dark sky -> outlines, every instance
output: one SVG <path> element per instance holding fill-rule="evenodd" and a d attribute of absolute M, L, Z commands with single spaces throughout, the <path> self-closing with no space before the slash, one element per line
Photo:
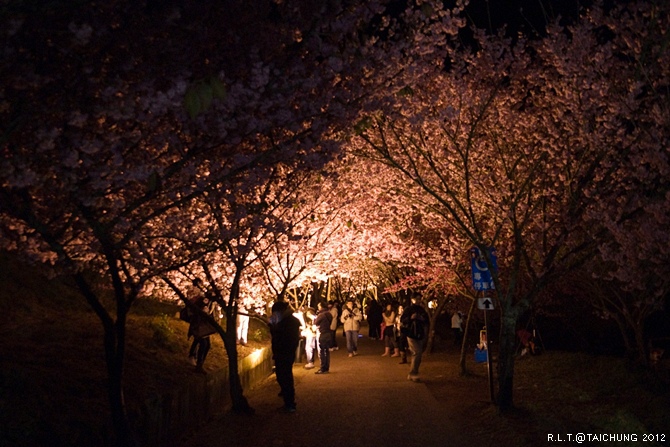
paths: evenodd
<path fill-rule="evenodd" d="M 569 19 L 578 16 L 580 9 L 589 6 L 594 2 L 590 0 L 471 0 L 466 10 L 468 16 L 477 26 L 488 30 L 497 29 L 505 23 L 514 34 L 518 31 L 536 33 L 541 32 L 547 22 L 559 16 Z M 621 3 L 628 0 L 609 0 L 604 3 L 610 6 L 615 3 Z"/>
<path fill-rule="evenodd" d="M 490 28 L 497 28 L 505 23 L 514 28 L 542 27 L 544 23 L 559 14 L 563 16 L 576 14 L 584 3 L 577 0 L 471 0 L 467 9 L 468 14 L 479 27 Z"/>

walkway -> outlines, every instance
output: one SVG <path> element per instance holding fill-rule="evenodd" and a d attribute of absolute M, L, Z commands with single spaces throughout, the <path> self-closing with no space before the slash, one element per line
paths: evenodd
<path fill-rule="evenodd" d="M 417 383 L 407 380 L 409 365 L 399 363 L 399 358 L 381 357 L 383 343 L 363 337 L 359 341 L 359 355 L 350 359 L 347 355 L 344 338 L 338 329 L 338 342 L 340 349 L 331 353 L 331 372 L 325 375 L 314 375 L 315 370 L 305 370 L 302 363 L 294 366 L 298 412 L 286 415 L 278 410 L 283 402 L 277 395 L 279 388 L 272 376 L 246 394 L 251 405 L 256 411 L 254 417 L 227 413 L 200 430 L 193 438 L 182 444 L 182 447 L 346 447 L 395 445 L 428 447 L 466 444 L 461 442 L 459 430 L 444 417 L 446 410 L 445 403 L 437 400 L 428 388 L 431 378 L 443 373 L 445 362 L 439 363 L 434 355 L 425 358 L 421 370 L 422 382 Z"/>

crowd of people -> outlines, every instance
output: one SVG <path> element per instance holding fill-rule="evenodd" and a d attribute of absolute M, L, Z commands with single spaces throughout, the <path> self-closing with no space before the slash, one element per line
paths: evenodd
<path fill-rule="evenodd" d="M 337 331 L 340 326 L 349 358 L 357 356 L 362 321 L 367 318 L 369 339 L 383 341 L 384 350 L 381 357 L 400 358 L 399 364 L 410 364 L 407 379 L 414 382 L 420 381 L 420 368 L 424 351 L 428 337 L 430 317 L 425 308 L 419 302 L 412 300 L 407 307 L 387 303 L 384 309 L 374 300 L 369 300 L 364 310 L 354 299 L 349 299 L 341 306 L 336 302 L 319 301 L 315 310 L 311 307 L 292 309 L 287 302 L 279 301 L 273 305 L 269 325 L 272 338 L 272 346 L 276 378 L 284 404 L 280 410 L 291 413 L 296 411 L 295 392 L 293 368 L 296 357 L 305 354 L 305 369 L 315 368 L 318 362 L 319 367 L 315 373 L 319 375 L 328 374 L 330 370 L 331 352 L 338 349 L 337 340 Z M 461 343 L 463 338 L 463 314 L 457 311 L 452 314 L 451 323 L 455 344 Z M 304 345 L 299 344 L 302 338 Z"/>
<path fill-rule="evenodd" d="M 292 313 L 300 323 L 300 335 L 304 341 L 305 369 L 315 369 L 318 361 L 319 368 L 314 374 L 328 374 L 330 370 L 330 362 L 331 352 L 339 349 L 337 342 L 337 331 L 341 327 L 346 344 L 347 354 L 350 358 L 358 355 L 358 343 L 360 336 L 361 322 L 367 318 L 368 326 L 368 337 L 372 340 L 381 340 L 384 344 L 383 357 L 394 357 L 400 359 L 399 364 L 411 363 L 408 380 L 419 381 L 419 369 L 428 334 L 429 316 L 422 306 L 414 302 L 405 309 L 399 305 L 389 304 L 383 309 L 376 300 L 369 300 L 364 310 L 355 299 L 347 299 L 341 307 L 337 301 L 322 301 L 317 304 L 317 308 L 308 307 L 297 310 Z"/>
<path fill-rule="evenodd" d="M 429 325 L 429 316 L 425 308 L 414 300 L 405 307 L 396 303 L 386 303 L 383 307 L 376 299 L 367 299 L 364 309 L 357 300 L 349 299 L 342 304 L 337 301 L 320 301 L 313 307 L 292 308 L 287 301 L 278 301 L 273 304 L 268 322 L 272 340 L 271 344 L 276 378 L 284 404 L 282 410 L 286 412 L 296 411 L 293 369 L 296 358 L 304 356 L 304 369 L 317 368 L 315 374 L 322 375 L 330 373 L 331 352 L 339 349 L 337 331 L 341 328 L 349 359 L 357 355 L 362 322 L 367 321 L 369 339 L 382 341 L 383 347 L 382 357 L 397 358 L 400 364 L 409 364 L 408 380 L 419 381 L 421 361 L 428 337 Z M 197 372 L 205 372 L 203 365 L 211 345 L 209 338 L 216 331 L 207 318 L 215 312 L 215 304 L 209 295 L 205 294 L 192 300 L 185 310 L 190 310 L 188 337 L 193 339 L 189 353 L 189 359 Z M 240 306 L 237 315 L 237 343 L 244 346 L 248 343 L 249 312 Z M 463 314 L 457 311 L 452 314 L 451 325 L 455 344 L 461 344 L 463 337 Z"/>
<path fill-rule="evenodd" d="M 408 380 L 420 382 L 420 366 L 428 337 L 430 318 L 422 304 L 414 300 L 405 307 L 397 303 L 386 303 L 383 307 L 376 299 L 366 299 L 364 309 L 356 299 L 348 299 L 342 304 L 337 301 L 319 301 L 315 307 L 293 308 L 287 301 L 278 301 L 273 304 L 268 322 L 272 340 L 271 344 L 276 378 L 284 404 L 281 409 L 286 412 L 295 412 L 296 408 L 293 369 L 296 358 L 305 356 L 304 369 L 318 368 L 314 374 L 323 375 L 330 373 L 331 352 L 339 350 L 337 332 L 340 327 L 349 359 L 357 356 L 359 339 L 364 336 L 361 332 L 361 322 L 367 321 L 369 339 L 381 341 L 383 348 L 382 357 L 398 358 L 400 364 L 409 364 Z M 182 311 L 182 319 L 189 321 L 188 338 L 193 338 L 188 356 L 197 373 L 206 373 L 203 365 L 211 347 L 210 336 L 217 331 L 213 324 L 217 306 L 211 294 L 203 293 L 193 298 Z M 536 355 L 538 351 L 534 329 L 526 327 L 517 332 L 522 357 L 527 354 Z M 240 305 L 237 314 L 236 340 L 238 345 L 247 346 L 250 312 Z M 464 346 L 463 312 L 453 311 L 449 320 L 455 346 Z M 475 361 L 486 361 L 488 344 L 485 325 L 480 331 L 480 340 L 476 346 Z M 477 357 L 477 351 L 484 354 Z"/>

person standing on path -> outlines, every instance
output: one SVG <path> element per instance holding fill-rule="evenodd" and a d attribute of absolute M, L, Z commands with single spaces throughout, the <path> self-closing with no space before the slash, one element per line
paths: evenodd
<path fill-rule="evenodd" d="M 296 411 L 294 378 L 292 369 L 300 339 L 300 321 L 294 317 L 288 303 L 284 301 L 278 301 L 273 306 L 270 321 L 271 342 L 276 378 L 281 390 L 281 395 L 284 401 L 283 411 L 292 413 Z"/>
<path fill-rule="evenodd" d="M 451 321 L 451 325 L 452 331 L 454 335 L 454 345 L 460 345 L 462 341 L 462 337 L 463 333 L 462 326 L 463 321 L 461 312 L 457 310 L 452 316 Z"/>
<path fill-rule="evenodd" d="M 396 332 L 396 339 L 400 353 L 400 357 L 401 359 L 400 364 L 407 364 L 407 356 L 408 346 L 407 337 L 402 330 L 401 317 L 403 314 L 403 307 L 401 304 L 398 309 L 395 326 Z"/>
<path fill-rule="evenodd" d="M 396 314 L 392 304 L 387 304 L 386 309 L 382 315 L 383 319 L 383 332 L 382 334 L 385 345 L 385 350 L 382 356 L 400 357 L 399 350 L 395 335 Z M 393 350 L 393 354 L 391 356 L 391 350 Z"/>
<path fill-rule="evenodd" d="M 419 381 L 419 370 L 427 338 L 428 330 L 429 317 L 424 308 L 413 300 L 412 304 L 404 311 L 401 317 L 401 322 L 403 330 L 407 336 L 408 344 L 409 348 L 412 353 L 411 368 L 407 379 L 415 382 Z"/>
<path fill-rule="evenodd" d="M 360 322 L 362 319 L 362 314 L 359 308 L 354 303 L 353 298 L 346 301 L 345 307 L 342 312 L 341 320 L 344 328 L 348 354 L 349 358 L 357 355 L 358 341 L 358 337 L 360 326 Z"/>
<path fill-rule="evenodd" d="M 369 338 L 373 340 L 382 339 L 380 331 L 382 320 L 382 315 L 383 309 L 375 299 L 371 298 L 368 303 L 366 307 L 366 312 L 369 329 Z"/>
<path fill-rule="evenodd" d="M 310 369 L 314 368 L 315 358 L 318 352 L 316 328 L 314 324 L 316 313 L 315 309 L 309 307 L 304 312 L 304 325 L 301 334 L 305 339 L 305 345 L 306 363 L 304 366 L 305 369 Z"/>
<path fill-rule="evenodd" d="M 339 349 L 337 342 L 337 338 L 336 334 L 339 320 L 338 315 L 339 317 L 339 312 L 337 303 L 331 300 L 328 304 L 328 309 L 332 316 L 331 324 L 330 328 L 332 332 L 332 337 L 330 349 L 331 351 L 335 351 Z"/>
<path fill-rule="evenodd" d="M 326 302 L 320 302 L 318 305 L 318 312 L 315 321 L 315 325 L 317 328 L 320 364 L 320 368 L 315 374 L 326 374 L 329 372 L 330 364 L 330 349 L 332 342 L 332 336 L 331 325 L 333 317 Z"/>

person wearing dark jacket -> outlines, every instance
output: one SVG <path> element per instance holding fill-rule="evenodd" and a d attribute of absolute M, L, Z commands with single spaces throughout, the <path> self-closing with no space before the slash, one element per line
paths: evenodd
<path fill-rule="evenodd" d="M 412 353 L 411 368 L 407 379 L 415 382 L 419 382 L 419 369 L 428 334 L 429 316 L 425 309 L 413 300 L 412 304 L 404 310 L 400 320 L 403 329 L 406 334 L 409 349 Z"/>
<path fill-rule="evenodd" d="M 332 336 L 331 325 L 333 317 L 325 302 L 320 302 L 318 305 L 318 312 L 316 317 L 314 323 L 317 328 L 317 332 L 320 362 L 320 368 L 315 374 L 325 374 L 329 372 L 330 362 L 330 348 L 332 345 Z"/>
<path fill-rule="evenodd" d="M 195 372 L 203 374 L 207 373 L 204 367 L 204 363 L 211 346 L 210 335 L 217 331 L 201 313 L 195 313 L 191 318 L 187 336 L 189 339 L 192 335 L 194 338 L 189 351 L 189 358 L 191 363 L 195 365 Z M 206 314 L 212 315 L 214 307 L 214 302 L 211 298 L 210 293 L 195 299 L 194 304 Z"/>
<path fill-rule="evenodd" d="M 287 302 L 279 301 L 272 306 L 272 315 L 270 319 L 270 330 L 272 338 L 272 349 L 276 378 L 281 390 L 281 395 L 284 401 L 284 405 L 281 410 L 292 413 L 296 411 L 294 378 L 292 369 L 295 361 L 297 348 L 299 347 L 301 322 L 294 316 Z"/>
<path fill-rule="evenodd" d="M 369 338 L 373 340 L 382 339 L 381 330 L 381 324 L 383 320 L 383 309 L 379 303 L 374 299 L 370 299 L 366 307 L 366 311 L 367 319 L 369 327 Z"/>

